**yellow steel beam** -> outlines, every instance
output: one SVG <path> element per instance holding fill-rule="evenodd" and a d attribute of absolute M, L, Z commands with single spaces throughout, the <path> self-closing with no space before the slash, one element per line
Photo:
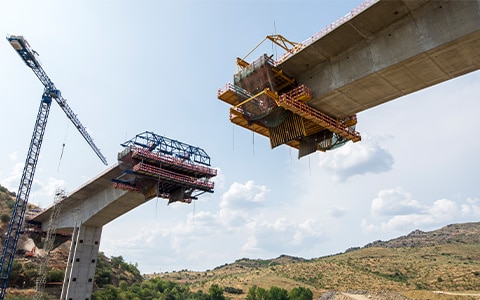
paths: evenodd
<path fill-rule="evenodd" d="M 243 59 L 237 57 L 236 64 L 241 67 L 244 68 L 248 67 L 250 64 Z"/>
<path fill-rule="evenodd" d="M 300 43 L 293 42 L 280 35 L 276 34 L 278 35 L 270 35 L 266 37 L 266 38 L 270 40 L 277 45 L 286 51 L 289 51 L 301 45 Z M 291 47 L 291 48 L 288 46 L 289 44 Z"/>
<path fill-rule="evenodd" d="M 267 88 L 262 91 L 249 98 L 234 106 L 234 108 L 237 108 L 254 99 L 263 94 L 267 94 L 268 97 L 270 95 L 267 93 L 274 93 L 272 94 L 276 95 L 275 93 L 271 92 L 269 88 Z M 278 96 L 277 97 L 278 99 Z"/>

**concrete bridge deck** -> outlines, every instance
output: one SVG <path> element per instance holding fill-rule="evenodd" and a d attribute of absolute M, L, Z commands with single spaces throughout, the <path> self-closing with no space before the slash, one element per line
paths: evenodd
<path fill-rule="evenodd" d="M 119 176 L 123 171 L 115 164 L 68 195 L 62 202 L 62 212 L 58 219 L 58 232 L 72 232 L 76 224 L 82 224 L 88 226 L 101 227 L 113 220 L 145 202 L 145 197 L 141 194 L 113 188 L 111 179 Z M 49 220 L 53 205 L 34 217 L 33 216 L 32 221 L 41 223 L 43 231 L 49 227 Z"/>
<path fill-rule="evenodd" d="M 402 96 L 479 69 L 480 65 L 480 2 L 475 0 L 459 1 L 441 1 L 419 0 L 385 1 L 381 0 L 320 38 L 314 41 L 310 45 L 286 59 L 277 66 L 284 72 L 312 89 L 313 95 L 309 105 L 333 117 L 343 118 Z"/>

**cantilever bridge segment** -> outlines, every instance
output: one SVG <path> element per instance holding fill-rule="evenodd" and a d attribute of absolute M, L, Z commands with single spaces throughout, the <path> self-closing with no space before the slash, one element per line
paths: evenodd
<path fill-rule="evenodd" d="M 56 222 L 57 232 L 72 234 L 72 242 L 61 296 L 62 300 L 79 300 L 90 299 L 93 287 L 93 282 L 103 226 L 113 220 L 147 201 L 156 197 L 168 199 L 169 203 L 176 202 L 190 203 L 205 192 L 213 193 L 214 183 L 210 180 L 217 175 L 217 170 L 210 167 L 210 158 L 203 149 L 174 140 L 147 131 L 136 136 L 132 139 L 122 144 L 124 148 L 118 155 L 118 163 L 85 184 L 62 200 L 62 212 L 57 218 Z M 40 224 L 41 230 L 46 231 L 50 226 L 50 216 L 53 210 L 53 206 L 30 219 L 31 224 Z"/>
<path fill-rule="evenodd" d="M 268 137 L 273 147 L 286 144 L 299 149 L 299 157 L 313 152 L 331 150 L 349 141 L 360 141 L 360 135 L 355 130 L 357 113 L 416 91 L 479 69 L 480 65 L 480 1 L 367 0 L 361 6 L 302 43 L 293 43 L 279 36 L 269 38 L 287 50 L 285 56 L 276 61 L 262 55 L 256 62 L 248 63 L 245 58 L 236 60 L 240 70 L 234 76 L 234 81 L 218 91 L 218 98 L 231 105 L 230 120 L 234 123 Z M 121 154 L 119 163 L 88 182 L 63 200 L 62 212 L 58 220 L 58 229 L 74 233 L 62 299 L 90 299 L 102 227 L 112 220 L 156 196 L 164 197 L 172 201 L 190 202 L 198 193 L 191 191 L 194 186 L 199 193 L 211 191 L 209 186 L 199 182 L 195 171 L 171 166 L 161 172 L 155 168 L 161 165 L 160 158 L 143 157 L 132 148 Z M 50 214 L 49 209 L 33 218 L 46 231 Z M 150 149 L 152 145 L 143 143 L 133 139 L 130 145 Z M 174 188 L 184 176 L 191 177 L 179 190 Z M 163 186 L 152 179 L 157 177 L 165 182 Z M 169 176 L 173 170 L 180 172 L 178 177 Z M 170 145 L 166 139 L 157 145 Z M 145 161 L 147 166 L 138 164 Z M 209 167 L 209 163 L 200 167 Z"/>
<path fill-rule="evenodd" d="M 480 2 L 475 0 L 461 1 L 399 0 L 366 0 L 363 4 L 302 43 L 294 43 L 279 35 L 266 37 L 287 52 L 276 61 L 266 54 L 250 63 L 245 58 L 237 58 L 237 71 L 234 75 L 233 83 L 219 89 L 217 97 L 230 105 L 230 122 L 270 138 L 271 148 L 284 144 L 299 149 L 299 157 L 318 151 L 327 151 L 343 145 L 350 140 L 354 142 L 360 141 L 360 135 L 355 129 L 358 113 L 397 98 L 479 69 L 480 61 Z"/>

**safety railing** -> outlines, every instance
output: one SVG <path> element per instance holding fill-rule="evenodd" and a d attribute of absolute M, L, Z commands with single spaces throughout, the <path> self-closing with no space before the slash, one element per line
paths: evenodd
<path fill-rule="evenodd" d="M 301 50 L 309 46 L 338 27 L 350 20 L 354 17 L 362 12 L 380 0 L 366 0 L 351 11 L 342 17 L 328 25 L 301 43 L 302 47 L 296 47 L 290 51 L 286 52 L 281 58 L 276 61 L 275 65 L 278 65 Z"/>
<path fill-rule="evenodd" d="M 252 96 L 253 95 L 244 89 L 231 83 L 227 83 L 222 87 L 218 89 L 217 93 L 217 97 L 220 98 L 220 96 L 227 92 L 227 91 L 231 91 L 235 93 L 239 94 L 246 98 L 248 98 Z"/>
<path fill-rule="evenodd" d="M 289 98 L 297 101 L 301 101 L 303 102 L 307 101 L 311 99 L 312 95 L 311 89 L 302 84 L 302 85 L 299 86 L 285 93 L 284 95 Z"/>
<path fill-rule="evenodd" d="M 292 91 L 288 93 L 281 94 L 277 99 L 277 104 L 282 107 L 295 113 L 320 125 L 338 134 L 355 142 L 361 140 L 361 135 L 350 127 L 345 125 L 344 123 L 321 112 L 301 101 L 296 101 L 292 95 L 301 95 L 302 93 L 306 93 L 309 89 L 305 87 L 300 86 L 296 88 L 300 91 Z"/>
<path fill-rule="evenodd" d="M 185 175 L 178 174 L 152 165 L 140 162 L 133 167 L 133 171 L 137 173 L 145 175 L 158 177 L 162 179 L 168 180 L 183 185 L 187 185 L 204 190 L 205 189 L 213 189 L 214 183 L 209 181 L 208 179 L 199 179 Z"/>
<path fill-rule="evenodd" d="M 139 158 L 148 159 L 155 163 L 161 163 L 173 167 L 175 167 L 198 174 L 198 175 L 203 176 L 213 177 L 217 175 L 217 170 L 212 168 L 207 167 L 194 164 L 191 161 L 183 159 L 165 155 L 157 152 L 152 152 L 144 148 L 138 148 L 133 150 L 132 155 L 133 158 Z"/>

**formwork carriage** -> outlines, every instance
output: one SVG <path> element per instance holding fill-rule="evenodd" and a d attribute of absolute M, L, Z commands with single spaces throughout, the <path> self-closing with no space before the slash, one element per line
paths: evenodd
<path fill-rule="evenodd" d="M 234 84 L 229 83 L 219 90 L 217 95 L 219 99 L 231 105 L 230 112 L 230 119 L 233 123 L 268 137 L 272 148 L 286 144 L 299 150 L 299 157 L 309 154 L 318 150 L 322 151 L 331 150 L 344 144 L 349 140 L 358 141 L 362 138 L 355 130 L 356 116 L 351 116 L 345 119 L 340 120 L 327 115 L 309 106 L 308 102 L 312 97 L 311 90 L 303 84 L 299 85 L 294 78 L 290 77 L 277 67 L 274 61 L 268 55 L 264 55 L 250 64 L 243 59 L 237 59 L 237 63 L 240 69 L 234 76 Z"/>
<path fill-rule="evenodd" d="M 116 188 L 143 193 L 147 199 L 157 197 L 169 199 L 169 203 L 179 201 L 189 203 L 205 192 L 213 193 L 214 183 L 210 180 L 217 175 L 217 170 L 210 167 L 210 158 L 203 149 L 189 145 L 157 135 L 151 132 L 145 132 L 121 145 L 125 147 L 118 157 L 120 166 L 125 170 L 121 176 L 112 180 Z"/>

